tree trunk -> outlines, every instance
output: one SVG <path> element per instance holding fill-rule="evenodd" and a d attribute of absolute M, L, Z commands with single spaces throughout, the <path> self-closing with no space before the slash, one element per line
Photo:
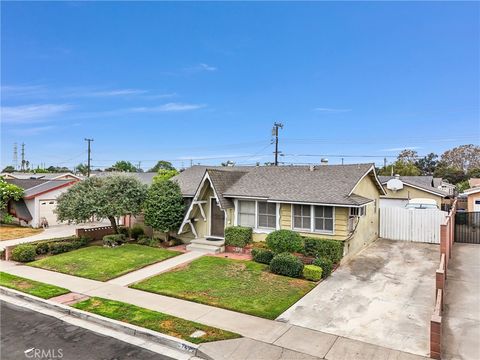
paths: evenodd
<path fill-rule="evenodd" d="M 118 228 L 117 226 L 115 217 L 111 216 L 107 218 L 110 220 L 112 228 L 113 228 L 115 234 L 118 234 Z"/>
<path fill-rule="evenodd" d="M 166 232 L 165 235 L 165 241 L 168 243 L 170 240 L 170 232 Z"/>

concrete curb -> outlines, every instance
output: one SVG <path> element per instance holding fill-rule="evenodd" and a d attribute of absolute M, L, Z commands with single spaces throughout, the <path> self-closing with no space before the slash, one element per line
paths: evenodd
<path fill-rule="evenodd" d="M 155 342 L 178 351 L 191 355 L 196 356 L 199 345 L 151 330 L 105 317 L 68 306 L 43 299 L 11 289 L 0 286 L 0 294 L 1 294 L 25 300 L 39 306 L 94 323 L 123 333 L 150 341 Z"/>

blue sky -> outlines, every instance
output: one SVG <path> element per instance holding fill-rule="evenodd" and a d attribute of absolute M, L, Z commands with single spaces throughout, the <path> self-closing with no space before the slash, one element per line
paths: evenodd
<path fill-rule="evenodd" d="M 281 161 L 299 163 L 320 162 L 320 155 L 328 155 L 330 163 L 340 163 L 342 153 L 346 163 L 372 161 L 381 164 L 383 155 L 393 156 L 404 147 L 415 148 L 421 154 L 437 152 L 465 143 L 480 143 L 479 3 L 440 2 L 312 3 L 173 3 L 1 2 L 1 74 L 2 96 L 1 167 L 11 163 L 13 143 L 26 143 L 26 159 L 35 164 L 73 166 L 86 160 L 86 137 L 94 138 L 92 158 L 94 167 L 105 167 L 118 160 L 140 161 L 145 170 L 161 159 L 173 160 L 178 167 L 196 163 L 214 164 L 230 159 L 243 164 L 272 161 L 271 128 L 274 121 L 282 121 L 286 127 L 281 131 L 280 148 L 284 154 Z"/>

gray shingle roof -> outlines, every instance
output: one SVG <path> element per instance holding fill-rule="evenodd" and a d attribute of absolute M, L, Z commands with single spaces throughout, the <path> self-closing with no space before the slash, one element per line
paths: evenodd
<path fill-rule="evenodd" d="M 447 196 L 447 193 L 437 188 L 432 186 L 433 182 L 433 176 L 400 176 L 399 179 L 403 182 L 408 185 L 416 186 L 417 187 L 439 195 L 440 196 Z M 382 184 L 386 184 L 389 180 L 394 178 L 394 176 L 378 176 Z"/>
<path fill-rule="evenodd" d="M 25 190 L 27 190 L 33 187 L 37 186 L 46 182 L 48 182 L 48 180 L 36 179 L 5 179 L 6 182 L 12 184 L 16 185 Z"/>
<path fill-rule="evenodd" d="M 179 184 L 185 196 L 193 196 L 207 170 L 216 190 L 223 199 L 219 199 L 223 207 L 233 207 L 232 202 L 227 198 L 244 197 L 264 198 L 274 201 L 299 202 L 344 205 L 362 205 L 372 200 L 353 194 L 349 196 L 352 190 L 361 178 L 372 168 L 373 164 L 355 164 L 353 165 L 324 165 L 316 166 L 312 172 L 308 166 L 285 166 L 273 167 L 269 166 L 249 167 L 221 167 L 195 166 L 187 169 L 174 178 Z"/>
<path fill-rule="evenodd" d="M 76 182 L 73 180 L 50 180 L 52 181 L 47 181 L 37 186 L 25 190 L 24 194 L 24 198 L 26 198 L 34 196 L 41 193 L 47 192 L 62 186 Z"/>

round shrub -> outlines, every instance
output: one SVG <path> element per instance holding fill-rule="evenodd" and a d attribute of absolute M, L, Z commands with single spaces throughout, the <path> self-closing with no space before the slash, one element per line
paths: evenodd
<path fill-rule="evenodd" d="M 287 253 L 282 253 L 273 257 L 270 263 L 270 269 L 273 273 L 286 276 L 293 277 L 297 278 L 302 276 L 304 265 L 298 258 L 291 254 Z"/>
<path fill-rule="evenodd" d="M 150 237 L 145 235 L 140 235 L 137 241 L 137 244 L 142 245 L 147 245 L 147 247 L 150 243 L 151 239 Z"/>
<path fill-rule="evenodd" d="M 256 262 L 266 264 L 270 264 L 270 263 L 274 256 L 273 252 L 267 249 L 259 248 L 253 248 L 252 251 L 253 260 Z"/>
<path fill-rule="evenodd" d="M 12 252 L 11 256 L 12 260 L 20 262 L 29 262 L 35 260 L 36 252 L 36 245 L 23 244 L 15 247 Z"/>
<path fill-rule="evenodd" d="M 38 255 L 45 254 L 49 252 L 49 243 L 47 242 L 41 242 L 37 244 L 36 245 L 36 254 Z"/>
<path fill-rule="evenodd" d="M 266 238 L 267 245 L 273 252 L 278 254 L 285 252 L 300 252 L 303 248 L 303 240 L 299 233 L 289 230 L 278 230 L 270 233 Z"/>
<path fill-rule="evenodd" d="M 49 244 L 49 252 L 54 255 L 62 253 L 68 252 L 75 249 L 75 245 L 71 242 L 61 241 L 63 242 L 53 242 Z"/>
<path fill-rule="evenodd" d="M 128 228 L 124 226 L 120 226 L 122 227 L 118 227 L 118 234 L 121 234 L 125 236 L 125 238 L 129 238 L 130 236 L 130 232 L 129 228 Z"/>
<path fill-rule="evenodd" d="M 320 257 L 322 258 L 318 258 L 313 261 L 313 265 L 315 265 L 321 268 L 322 268 L 322 278 L 326 278 L 326 277 L 330 276 L 331 273 L 333 268 L 333 264 L 331 260 L 325 257 Z"/>
<path fill-rule="evenodd" d="M 319 281 L 322 277 L 322 272 L 323 272 L 321 267 L 314 265 L 305 265 L 303 271 L 303 277 L 308 280 L 315 281 Z"/>
<path fill-rule="evenodd" d="M 126 236 L 123 234 L 115 234 L 113 235 L 107 235 L 103 237 L 103 242 L 104 246 L 107 246 L 112 247 L 120 245 L 126 242 Z"/>
<path fill-rule="evenodd" d="M 130 229 L 130 235 L 134 240 L 138 240 L 140 236 L 145 235 L 145 233 L 143 227 L 136 225 Z"/>
<path fill-rule="evenodd" d="M 239 226 L 233 226 L 225 228 L 225 245 L 233 246 L 238 247 L 244 247 L 248 244 L 252 242 L 252 235 L 253 231 L 252 228 Z"/>
<path fill-rule="evenodd" d="M 321 239 L 305 237 L 304 240 L 304 248 L 303 253 L 308 256 L 317 257 L 317 258 L 324 257 L 330 259 L 334 263 L 339 263 L 343 256 L 343 251 L 344 243 L 341 241 L 326 239 Z"/>

